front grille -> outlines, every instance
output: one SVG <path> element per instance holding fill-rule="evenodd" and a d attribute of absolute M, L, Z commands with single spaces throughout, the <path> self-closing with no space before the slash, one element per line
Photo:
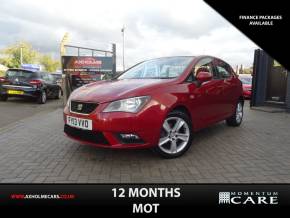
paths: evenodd
<path fill-rule="evenodd" d="M 93 112 L 96 108 L 99 105 L 96 103 L 90 103 L 74 101 L 71 101 L 70 104 L 70 108 L 71 112 L 79 113 L 84 114 L 89 114 Z"/>
<path fill-rule="evenodd" d="M 68 135 L 72 137 L 80 140 L 97 144 L 105 145 L 109 145 L 109 143 L 101 131 L 96 131 L 84 130 L 72 127 L 66 124 L 65 124 L 64 128 L 64 132 Z"/>

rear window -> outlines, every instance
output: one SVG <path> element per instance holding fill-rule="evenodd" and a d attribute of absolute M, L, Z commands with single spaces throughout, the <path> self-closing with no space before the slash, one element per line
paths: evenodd
<path fill-rule="evenodd" d="M 22 77 L 20 78 L 25 78 L 29 79 L 30 78 L 37 77 L 37 73 L 35 72 L 28 71 L 16 70 L 8 70 L 6 73 L 6 77 L 9 78 L 17 78 Z"/>
<path fill-rule="evenodd" d="M 240 80 L 243 84 L 250 85 L 252 84 L 252 78 L 250 77 L 239 77 Z"/>

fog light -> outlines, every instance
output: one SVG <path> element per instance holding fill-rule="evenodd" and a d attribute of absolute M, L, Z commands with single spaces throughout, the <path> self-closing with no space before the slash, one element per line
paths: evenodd
<path fill-rule="evenodd" d="M 136 139 L 140 139 L 139 136 L 138 136 L 134 134 L 120 134 L 121 138 L 126 139 L 134 139 L 132 140 Z"/>
<path fill-rule="evenodd" d="M 117 135 L 119 140 L 123 143 L 143 143 L 143 141 L 138 135 L 130 133 L 129 134 L 121 133 Z"/>

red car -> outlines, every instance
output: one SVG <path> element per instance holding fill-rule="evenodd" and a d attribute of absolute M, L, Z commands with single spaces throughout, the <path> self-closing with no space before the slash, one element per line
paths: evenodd
<path fill-rule="evenodd" d="M 252 76 L 250 75 L 241 75 L 240 73 L 239 78 L 241 80 L 243 88 L 243 95 L 245 99 L 249 99 L 251 98 L 252 90 Z"/>
<path fill-rule="evenodd" d="M 166 158 L 173 158 L 184 154 L 191 145 L 194 132 L 223 120 L 230 126 L 238 126 L 242 123 L 244 102 L 241 82 L 227 63 L 217 58 L 209 56 L 183 57 L 169 57 L 150 60 L 135 65 L 116 78 L 106 81 L 100 81 L 83 86 L 75 90 L 71 95 L 64 110 L 64 132 L 71 138 L 82 143 L 109 148 L 152 148 Z"/>

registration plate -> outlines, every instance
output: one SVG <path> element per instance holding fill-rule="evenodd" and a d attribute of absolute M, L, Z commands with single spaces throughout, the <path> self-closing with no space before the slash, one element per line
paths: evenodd
<path fill-rule="evenodd" d="M 10 94 L 15 95 L 13 94 L 18 95 L 23 95 L 24 93 L 24 91 L 20 90 L 8 90 L 7 93 Z"/>
<path fill-rule="evenodd" d="M 67 116 L 66 121 L 67 121 L 67 125 L 74 127 L 76 127 L 82 129 L 88 130 L 92 130 L 92 120 L 79 118 L 70 116 Z"/>

